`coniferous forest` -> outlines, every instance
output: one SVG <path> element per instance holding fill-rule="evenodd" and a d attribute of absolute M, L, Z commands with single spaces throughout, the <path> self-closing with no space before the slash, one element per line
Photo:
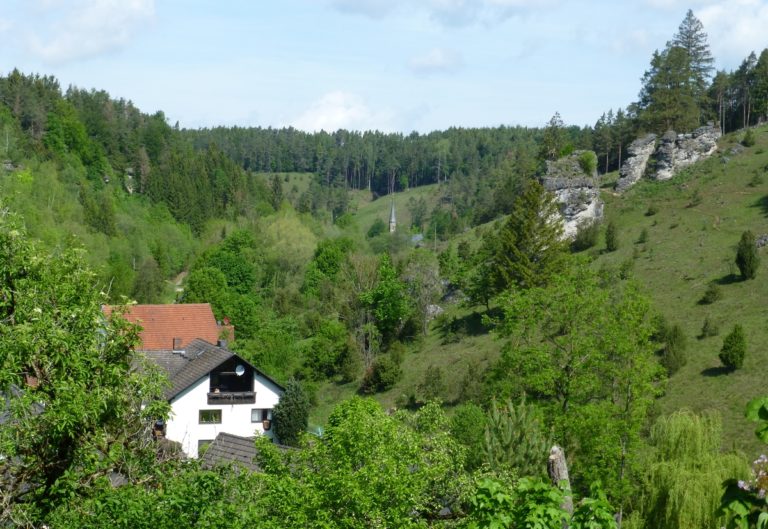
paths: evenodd
<path fill-rule="evenodd" d="M 307 132 L 293 128 L 223 127 L 189 130 L 98 89 L 63 88 L 54 77 L 14 69 L 0 78 L 0 527 L 527 528 L 766 528 L 768 389 L 765 383 L 765 260 L 760 260 L 768 227 L 768 49 L 748 55 L 735 71 L 716 71 L 705 28 L 690 9 L 671 39 L 651 56 L 634 101 L 604 112 L 592 126 L 566 125 L 557 110 L 539 127 L 455 128 L 412 134 L 346 130 Z M 282 445 L 256 438 L 258 472 L 187 459 L 172 443 L 152 440 L 152 423 L 168 415 L 166 376 L 135 352 L 139 330 L 116 313 L 105 319 L 101 306 L 137 303 L 211 303 L 216 319 L 233 323 L 237 333 L 231 349 L 287 387 L 274 416 Z M 717 153 L 664 181 L 643 181 L 622 195 L 613 189 L 633 141 L 648 134 L 687 133 L 710 123 L 721 133 Z M 604 218 L 580 225 L 574 237 L 565 238 L 558 199 L 543 183 L 551 162 L 575 156 L 585 175 L 596 174 L 605 207 Z M 552 452 L 564 452 L 568 480 L 552 480 Z M 389 211 L 398 213 L 391 233 Z"/>

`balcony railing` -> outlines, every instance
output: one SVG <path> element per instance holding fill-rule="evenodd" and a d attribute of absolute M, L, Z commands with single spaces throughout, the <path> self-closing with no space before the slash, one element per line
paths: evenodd
<path fill-rule="evenodd" d="M 209 392 L 207 395 L 208 404 L 255 404 L 255 392 L 228 392 Z"/>

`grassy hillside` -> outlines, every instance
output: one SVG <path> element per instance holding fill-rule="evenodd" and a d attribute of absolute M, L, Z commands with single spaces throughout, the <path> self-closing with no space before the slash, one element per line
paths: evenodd
<path fill-rule="evenodd" d="M 734 261 L 737 244 L 743 230 L 750 230 L 758 236 L 768 233 L 768 127 L 756 129 L 757 144 L 744 150 L 738 142 L 742 134 L 729 135 L 721 141 L 719 152 L 707 161 L 697 164 L 668 182 L 642 182 L 621 197 L 607 190 L 604 194 L 607 216 L 615 221 L 619 229 L 622 244 L 617 252 L 598 256 L 596 264 L 632 262 L 634 273 L 655 301 L 656 306 L 669 320 L 682 326 L 688 338 L 688 363 L 670 379 L 666 396 L 660 402 L 664 412 L 683 407 L 699 410 L 710 408 L 720 411 L 724 419 L 725 444 L 748 448 L 758 448 L 753 432 L 754 426 L 743 418 L 745 404 L 749 399 L 766 393 L 768 322 L 768 255 L 762 250 L 763 261 L 755 280 L 741 281 Z M 729 374 L 721 369 L 718 355 L 724 337 L 737 322 L 743 325 L 747 334 L 748 351 L 743 369 Z M 710 305 L 701 304 L 700 300 L 711 282 L 719 286 L 723 298 Z M 719 336 L 700 338 L 703 322 L 707 317 L 719 326 Z M 638 242 L 643 231 L 647 230 L 647 243 Z"/>
<path fill-rule="evenodd" d="M 635 277 L 643 284 L 657 308 L 671 323 L 681 325 L 687 337 L 687 364 L 669 380 L 666 394 L 659 402 L 659 412 L 664 413 L 686 406 L 695 410 L 716 409 L 724 416 L 724 446 L 735 446 L 752 452 L 760 447 L 753 433 L 754 426 L 743 418 L 744 406 L 750 398 L 766 393 L 768 354 L 763 345 L 768 339 L 768 250 L 762 250 L 763 260 L 756 280 L 741 282 L 734 260 L 737 243 L 743 231 L 749 229 L 757 235 L 768 234 L 768 126 L 756 130 L 757 145 L 749 148 L 740 147 L 741 133 L 723 137 L 718 153 L 666 182 L 642 182 L 621 196 L 613 192 L 609 174 L 604 190 L 607 219 L 616 221 L 620 236 L 620 249 L 606 254 L 601 244 L 594 252 L 596 267 L 631 265 Z M 473 364 L 481 369 L 497 357 L 502 343 L 482 329 L 478 315 L 454 305 L 446 305 L 447 314 L 433 324 L 428 336 L 416 342 L 403 361 L 403 377 L 392 390 L 376 395 L 386 408 L 417 392 L 429 366 L 441 366 L 445 385 L 443 397 L 449 403 L 456 400 L 464 388 L 480 375 L 466 375 Z M 721 369 L 718 357 L 723 338 L 737 322 L 744 326 L 749 346 L 744 368 L 730 374 Z M 319 405 L 312 418 L 321 423 L 335 401 L 355 393 L 356 385 L 327 384 L 318 391 Z M 355 219 L 359 229 L 367 228 L 377 216 L 387 219 L 390 202 L 386 197 L 360 206 Z M 436 201 L 435 185 L 398 194 L 395 201 L 401 226 L 407 218 L 406 201 L 419 192 Z M 723 299 L 707 306 L 699 303 L 710 282 L 719 285 Z M 700 338 L 702 324 L 707 317 L 719 327 L 719 336 Z M 455 318 L 455 333 L 447 333 L 445 323 Z M 648 232 L 646 242 L 638 242 L 644 229 Z"/>

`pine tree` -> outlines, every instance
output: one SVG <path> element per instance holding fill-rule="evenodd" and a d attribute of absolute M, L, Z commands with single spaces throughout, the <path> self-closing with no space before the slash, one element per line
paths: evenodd
<path fill-rule="evenodd" d="M 755 236 L 751 231 L 747 230 L 742 235 L 737 248 L 736 263 L 744 280 L 751 279 L 755 279 L 760 261 L 759 255 L 757 251 Z"/>
<path fill-rule="evenodd" d="M 650 70 L 646 71 L 642 80 L 643 84 L 640 96 L 641 119 L 649 129 L 659 133 L 669 130 L 684 131 L 692 130 L 700 123 L 700 110 L 698 104 L 697 89 L 687 50 L 678 46 L 671 46 L 660 52 L 656 51 L 652 57 Z"/>
<path fill-rule="evenodd" d="M 544 160 L 555 160 L 559 158 L 562 151 L 565 146 L 565 137 L 564 124 L 558 111 L 552 117 L 544 130 L 543 136 L 541 144 L 540 158 Z"/>

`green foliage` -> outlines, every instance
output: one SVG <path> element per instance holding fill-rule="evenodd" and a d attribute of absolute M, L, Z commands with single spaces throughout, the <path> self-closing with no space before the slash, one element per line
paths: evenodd
<path fill-rule="evenodd" d="M 716 512 L 722 490 L 721 485 L 724 479 L 732 475 L 744 476 L 747 471 L 746 463 L 743 458 L 731 453 L 720 453 L 721 424 L 718 416 L 711 414 L 697 415 L 687 410 L 681 410 L 658 420 L 651 430 L 652 458 L 645 470 L 642 482 L 642 494 L 641 513 L 647 527 L 655 527 L 661 529 L 692 529 L 704 527 L 721 527 L 724 520 Z"/>
<path fill-rule="evenodd" d="M 399 279 L 398 275 L 388 255 L 382 255 L 380 259 L 377 274 L 377 281 L 374 287 L 362 293 L 360 299 L 364 306 L 368 308 L 373 316 L 376 326 L 383 337 L 387 340 L 393 339 L 401 329 L 410 314 L 411 304 L 405 283 Z"/>
<path fill-rule="evenodd" d="M 735 261 L 744 280 L 754 279 L 759 268 L 760 258 L 757 250 L 755 236 L 750 230 L 743 232 L 737 248 L 737 252 Z"/>
<path fill-rule="evenodd" d="M 562 270 L 565 245 L 562 239 L 562 225 L 556 200 L 538 182 L 530 181 L 523 193 L 516 201 L 509 218 L 499 231 L 495 249 L 494 270 L 496 291 L 500 292 L 511 286 L 529 288 L 545 284 L 552 275 Z"/>
<path fill-rule="evenodd" d="M 285 391 L 277 405 L 273 408 L 274 432 L 281 443 L 291 446 L 295 446 L 299 443 L 302 433 L 306 431 L 308 422 L 310 403 L 307 395 L 300 382 L 292 378 L 286 383 Z"/>
<path fill-rule="evenodd" d="M 687 338 L 682 328 L 678 323 L 670 326 L 665 325 L 659 340 L 664 343 L 661 360 L 662 365 L 666 368 L 669 375 L 676 373 L 682 367 L 686 364 L 687 360 L 686 352 L 687 344 Z"/>
<path fill-rule="evenodd" d="M 752 129 L 748 128 L 744 134 L 743 139 L 742 137 L 741 144 L 745 147 L 751 147 L 755 145 L 756 141 L 754 133 Z"/>
<path fill-rule="evenodd" d="M 102 315 L 101 306 L 107 302 L 105 294 L 94 287 L 95 277 L 83 264 L 81 251 L 73 250 L 58 254 L 47 254 L 31 243 L 18 220 L 4 210 L 0 214 L 0 313 L 0 394 L 7 403 L 3 426 L 0 430 L 0 478 L 3 482 L 0 509 L 0 525 L 41 525 L 47 515 L 63 501 L 87 494 L 93 481 L 113 470 L 131 477 L 148 470 L 155 458 L 154 450 L 145 442 L 152 421 L 167 414 L 167 405 L 161 397 L 163 388 L 157 371 L 146 365 L 140 375 L 132 362 L 144 365 L 133 353 L 138 331 L 119 316 L 119 312 L 107 319 Z"/>
<path fill-rule="evenodd" d="M 704 320 L 701 331 L 700 337 L 704 338 L 709 337 L 717 336 L 719 333 L 719 328 L 717 324 L 708 316 Z"/>
<path fill-rule="evenodd" d="M 402 376 L 402 368 L 388 355 L 383 355 L 376 359 L 371 368 L 367 371 L 361 384 L 360 391 L 364 394 L 371 394 L 377 392 L 385 391 L 392 388 Z"/>
<path fill-rule="evenodd" d="M 647 243 L 649 235 L 648 229 L 643 227 L 637 240 L 638 245 L 639 244 L 643 244 Z"/>
<path fill-rule="evenodd" d="M 376 218 L 368 230 L 366 235 L 369 239 L 380 235 L 384 233 L 388 230 L 387 224 L 380 218 Z"/>
<path fill-rule="evenodd" d="M 578 160 L 579 165 L 586 176 L 591 177 L 596 171 L 598 162 L 596 154 L 592 150 L 588 151 L 585 151 L 579 155 Z"/>
<path fill-rule="evenodd" d="M 510 399 L 502 406 L 493 400 L 487 415 L 483 449 L 485 463 L 493 470 L 497 472 L 511 471 L 520 476 L 542 476 L 545 472 L 550 443 L 546 436 L 538 410 L 523 399 L 516 407 Z"/>
<path fill-rule="evenodd" d="M 594 220 L 587 220 L 579 223 L 576 234 L 571 244 L 571 249 L 576 252 L 584 251 L 595 246 L 598 241 L 600 233 L 600 223 Z"/>
<path fill-rule="evenodd" d="M 705 305 L 709 305 L 714 303 L 722 299 L 723 295 L 722 290 L 717 284 L 713 282 L 708 285 L 707 289 L 702 297 L 698 303 Z"/>
<path fill-rule="evenodd" d="M 650 204 L 647 209 L 645 215 L 648 216 L 652 216 L 656 215 L 659 211 L 659 207 L 655 204 Z"/>
<path fill-rule="evenodd" d="M 605 235 L 605 240 L 606 250 L 609 252 L 613 252 L 617 250 L 619 246 L 617 227 L 614 221 L 609 221 L 606 228 Z"/>
<path fill-rule="evenodd" d="M 500 360 L 492 366 L 487 375 L 487 393 L 494 395 L 518 395 L 523 392 L 546 407 L 546 413 L 557 437 L 567 440 L 566 448 L 580 463 L 571 474 L 587 482 L 601 478 L 615 497 L 622 498 L 629 494 L 629 477 L 624 469 L 635 466 L 641 431 L 657 390 L 657 384 L 661 377 L 659 366 L 655 360 L 650 308 L 647 300 L 631 282 L 617 290 L 603 285 L 597 273 L 577 262 L 563 274 L 553 276 L 549 285 L 507 295 L 499 300 L 505 316 L 499 332 L 509 340 L 503 349 Z"/>
<path fill-rule="evenodd" d="M 323 286 L 333 282 L 353 247 L 353 243 L 350 239 L 344 238 L 336 239 L 324 239 L 319 242 L 305 274 L 302 291 L 309 294 L 318 295 Z"/>
<path fill-rule="evenodd" d="M 486 415 L 482 408 L 475 404 L 471 403 L 466 403 L 458 406 L 455 410 L 451 421 L 450 430 L 451 434 L 455 440 L 465 448 L 466 457 L 465 462 L 465 468 L 469 471 L 476 469 L 484 462 L 483 452 L 484 440 L 484 435 L 486 423 Z"/>
<path fill-rule="evenodd" d="M 323 320 L 319 326 L 314 336 L 310 341 L 309 347 L 305 354 L 305 369 L 309 377 L 317 380 L 334 376 L 339 370 L 342 360 L 351 353 L 347 351 L 349 344 L 347 330 L 342 323 L 336 320 Z"/>
<path fill-rule="evenodd" d="M 740 369 L 743 365 L 747 347 L 745 334 L 742 325 L 736 324 L 728 335 L 724 338 L 723 345 L 719 354 L 720 361 L 722 362 L 723 366 L 731 370 Z"/>
<path fill-rule="evenodd" d="M 446 389 L 446 385 L 442 368 L 439 366 L 430 365 L 425 372 L 422 380 L 418 386 L 418 393 L 422 398 L 426 402 L 434 400 L 443 400 Z"/>
<path fill-rule="evenodd" d="M 425 198 L 422 195 L 418 200 L 413 197 L 409 198 L 407 205 L 408 206 L 408 210 L 411 216 L 411 226 L 418 230 L 423 230 L 427 218 L 428 208 Z"/>

